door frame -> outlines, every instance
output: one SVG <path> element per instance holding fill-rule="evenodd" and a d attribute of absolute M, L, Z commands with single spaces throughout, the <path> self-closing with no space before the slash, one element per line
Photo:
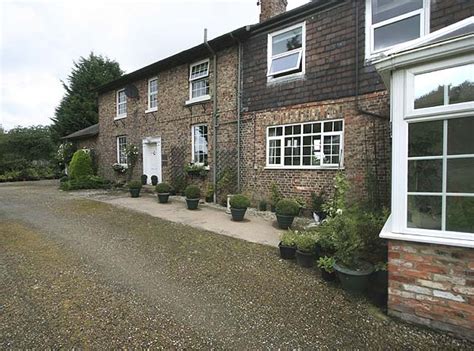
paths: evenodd
<path fill-rule="evenodd" d="M 147 137 L 142 139 L 142 144 L 143 166 L 143 174 L 148 175 L 147 184 L 151 184 L 151 174 L 148 174 L 150 166 L 148 158 L 148 152 L 147 147 L 151 144 L 156 144 L 158 161 L 158 168 L 159 170 L 156 175 L 158 176 L 158 182 L 162 182 L 162 168 L 161 145 L 161 137 Z"/>

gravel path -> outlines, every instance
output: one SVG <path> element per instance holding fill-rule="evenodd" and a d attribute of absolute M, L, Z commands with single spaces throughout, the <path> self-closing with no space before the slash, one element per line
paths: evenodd
<path fill-rule="evenodd" d="M 293 263 L 280 260 L 275 249 L 215 234 L 93 201 L 75 198 L 58 190 L 52 182 L 0 184 L 0 348 L 84 348 L 101 349 L 143 347 L 160 348 L 239 349 L 404 349 L 472 349 L 474 345 L 443 334 L 414 327 L 385 317 L 365 300 L 352 298 L 337 287 L 323 282 L 315 271 L 299 268 Z"/>

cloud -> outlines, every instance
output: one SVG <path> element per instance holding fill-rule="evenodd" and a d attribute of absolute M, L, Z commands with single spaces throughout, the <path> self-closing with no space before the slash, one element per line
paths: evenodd
<path fill-rule="evenodd" d="M 74 61 L 92 51 L 118 61 L 123 69 L 129 72 L 202 42 L 204 28 L 208 28 L 209 39 L 242 26 L 258 22 L 258 9 L 255 0 L 142 0 L 135 1 L 111 0 L 97 0 L 93 1 L 75 0 L 62 1 L 56 0 L 8 0 L 0 2 L 0 84 L 1 88 L 0 101 L 1 108 L 0 123 L 7 129 L 17 125 L 48 124 L 64 92 L 60 80 L 66 80 Z M 309 0 L 289 0 L 289 9 L 304 4 Z"/>

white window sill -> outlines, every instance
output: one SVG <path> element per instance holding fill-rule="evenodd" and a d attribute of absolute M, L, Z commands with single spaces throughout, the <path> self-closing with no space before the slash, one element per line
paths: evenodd
<path fill-rule="evenodd" d="M 186 105 L 190 105 L 198 103 L 207 102 L 205 101 L 210 101 L 211 98 L 210 95 L 205 95 L 200 97 L 191 99 L 186 101 L 185 104 Z"/>
<path fill-rule="evenodd" d="M 145 110 L 145 113 L 157 112 L 158 108 L 156 107 L 154 108 L 152 108 Z"/>
<path fill-rule="evenodd" d="M 266 170 L 344 170 L 344 167 L 332 166 L 317 166 L 319 167 L 311 166 L 267 166 L 263 168 Z"/>
<path fill-rule="evenodd" d="M 392 215 L 390 215 L 380 233 L 380 238 L 404 241 L 410 241 L 414 242 L 434 244 L 450 246 L 463 247 L 474 248 L 474 240 L 470 240 L 456 239 L 444 237 L 437 237 L 426 235 L 420 235 L 400 233 L 396 233 L 392 231 Z"/>
<path fill-rule="evenodd" d="M 119 120 L 127 117 L 127 115 L 120 115 L 122 116 L 118 116 L 114 117 L 114 120 Z"/>

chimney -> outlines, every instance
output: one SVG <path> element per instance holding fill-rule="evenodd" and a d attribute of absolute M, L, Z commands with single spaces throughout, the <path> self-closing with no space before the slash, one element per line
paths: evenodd
<path fill-rule="evenodd" d="M 259 0 L 257 4 L 261 6 L 260 13 L 260 22 L 266 21 L 270 18 L 283 13 L 286 11 L 287 1 L 288 0 Z"/>

